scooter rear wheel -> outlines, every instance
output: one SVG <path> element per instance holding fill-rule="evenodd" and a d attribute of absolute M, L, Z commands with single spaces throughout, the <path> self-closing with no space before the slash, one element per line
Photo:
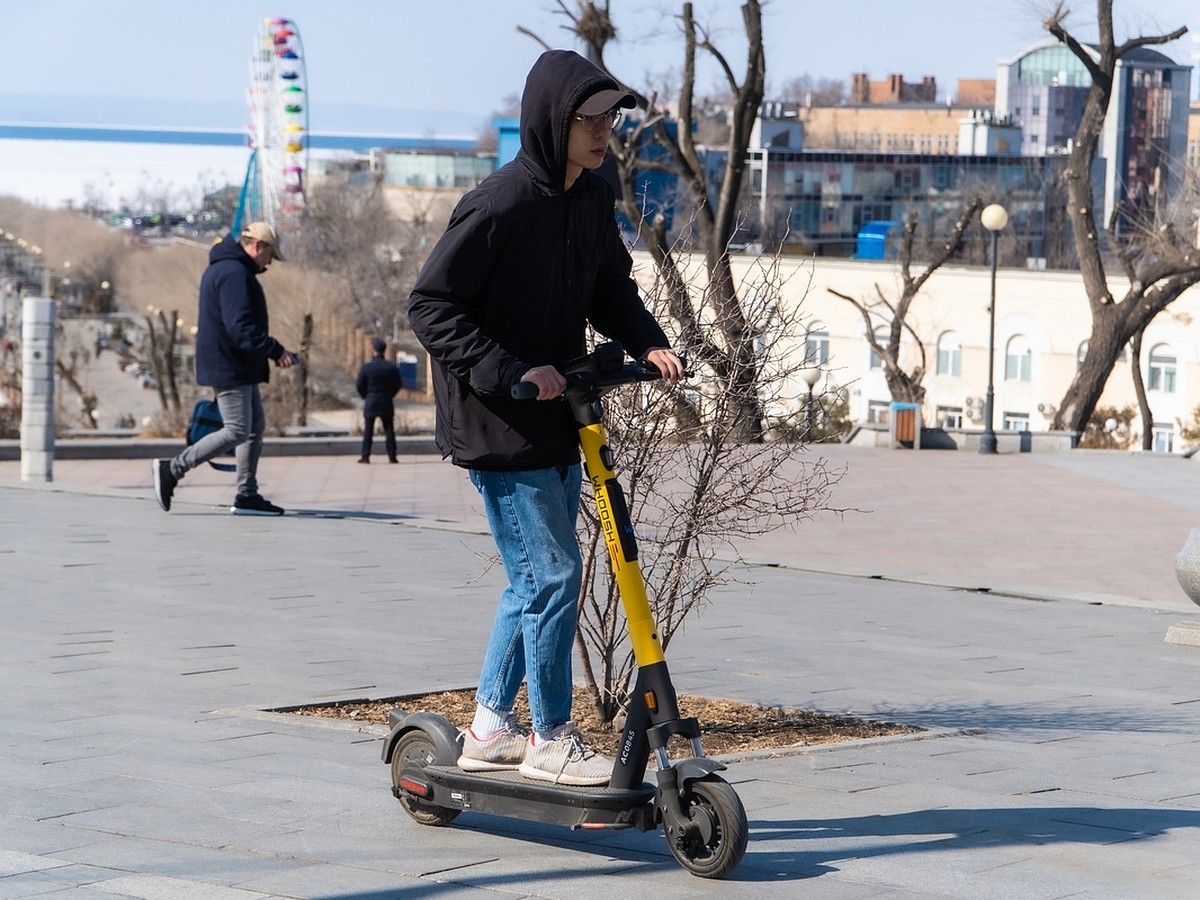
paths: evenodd
<path fill-rule="evenodd" d="M 700 877 L 722 878 L 736 867 L 744 855 L 748 840 L 748 825 L 745 811 L 737 794 L 729 784 L 716 775 L 709 775 L 689 783 L 681 798 L 681 805 L 689 820 L 682 823 L 665 823 L 668 843 L 673 856 L 688 871 Z"/>
<path fill-rule="evenodd" d="M 403 734 L 396 743 L 391 760 L 392 784 L 398 788 L 403 769 L 437 764 L 437 748 L 432 738 L 422 730 L 414 729 Z M 443 807 L 423 802 L 401 791 L 398 798 L 406 812 L 419 823 L 432 826 L 441 826 L 453 822 L 461 810 Z"/>

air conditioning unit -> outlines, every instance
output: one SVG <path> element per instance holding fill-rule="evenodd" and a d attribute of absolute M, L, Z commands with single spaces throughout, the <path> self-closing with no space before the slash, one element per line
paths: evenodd
<path fill-rule="evenodd" d="M 975 398 L 971 397 L 967 397 L 965 401 L 965 405 L 969 410 L 975 406 L 976 402 Z"/>
<path fill-rule="evenodd" d="M 1053 416 L 1056 412 L 1056 408 L 1053 404 L 1047 403 L 1039 403 L 1037 406 L 1037 412 L 1046 416 Z"/>
<path fill-rule="evenodd" d="M 981 414 L 980 411 L 974 408 L 968 408 L 965 412 L 966 418 L 971 421 L 975 421 L 979 419 Z"/>

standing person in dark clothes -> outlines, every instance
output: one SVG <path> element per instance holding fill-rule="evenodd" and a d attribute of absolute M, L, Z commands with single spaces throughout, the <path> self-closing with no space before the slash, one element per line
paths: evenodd
<path fill-rule="evenodd" d="M 655 364 L 669 384 L 683 377 L 683 366 L 657 322 L 644 307 L 631 274 L 632 261 L 617 229 L 612 188 L 591 172 L 603 163 L 613 128 L 635 99 L 604 72 L 575 52 L 556 50 L 541 55 L 527 77 L 521 104 L 521 149 L 516 157 L 460 200 L 446 230 L 421 271 L 409 300 L 410 325 L 433 359 L 437 447 L 467 474 L 480 493 L 509 583 L 500 598 L 480 677 L 475 718 L 465 732 L 459 766 L 466 770 L 515 769 L 528 778 L 572 785 L 607 784 L 614 763 L 589 748 L 571 721 L 572 659 L 582 567 L 575 529 L 582 480 L 577 431 L 566 403 L 512 400 L 510 390 L 519 381 L 538 386 L 538 401 L 553 401 L 565 391 L 564 365 L 585 352 L 585 326 L 620 342 L 627 352 Z M 517 721 L 512 709 L 522 680 L 527 683 L 533 735 Z"/>
<path fill-rule="evenodd" d="M 231 510 L 236 514 L 281 515 L 285 511 L 262 497 L 258 492 L 257 471 L 266 421 L 259 385 L 269 380 L 269 361 L 285 369 L 297 364 L 300 359 L 269 334 L 269 319 L 265 294 L 258 280 L 273 260 L 283 261 L 275 229 L 263 221 L 249 224 L 236 239 L 231 233 L 209 250 L 209 265 L 201 278 L 195 346 L 197 384 L 214 388 L 224 427 L 205 436 L 173 459 L 155 459 L 153 466 L 155 495 L 162 509 L 169 512 L 174 489 L 189 469 L 236 447 L 237 493 Z"/>
<path fill-rule="evenodd" d="M 387 454 L 390 463 L 398 463 L 397 446 L 394 428 L 394 398 L 403 385 L 397 365 L 385 358 L 386 342 L 376 337 L 371 344 L 376 355 L 362 366 L 356 380 L 357 393 L 364 399 L 364 425 L 361 454 L 358 463 L 369 464 L 376 418 L 380 421 L 384 432 Z"/>

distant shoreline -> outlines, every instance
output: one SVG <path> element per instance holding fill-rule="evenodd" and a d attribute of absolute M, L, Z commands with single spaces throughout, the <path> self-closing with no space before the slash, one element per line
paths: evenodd
<path fill-rule="evenodd" d="M 203 146 L 244 147 L 248 145 L 246 132 L 241 130 L 144 126 L 111 126 L 80 124 L 45 124 L 0 122 L 0 140 L 41 140 Z M 476 138 L 465 136 L 408 135 L 377 135 L 357 133 L 310 133 L 308 139 L 310 148 L 318 150 L 343 150 L 363 152 L 377 148 L 392 148 L 409 149 L 432 148 L 467 152 L 475 146 Z"/>

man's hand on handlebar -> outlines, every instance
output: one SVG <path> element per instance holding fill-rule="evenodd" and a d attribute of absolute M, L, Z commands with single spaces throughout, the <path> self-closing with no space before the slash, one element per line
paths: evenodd
<path fill-rule="evenodd" d="M 550 400 L 561 396 L 567 385 L 566 378 L 553 366 L 538 366 L 529 370 L 522 376 L 521 381 L 531 383 L 538 388 L 537 400 Z"/>
<path fill-rule="evenodd" d="M 676 353 L 669 348 L 652 348 L 646 352 L 644 357 L 646 361 L 654 365 L 660 372 L 664 381 L 670 384 L 675 384 L 681 381 L 686 375 L 684 364 Z"/>

